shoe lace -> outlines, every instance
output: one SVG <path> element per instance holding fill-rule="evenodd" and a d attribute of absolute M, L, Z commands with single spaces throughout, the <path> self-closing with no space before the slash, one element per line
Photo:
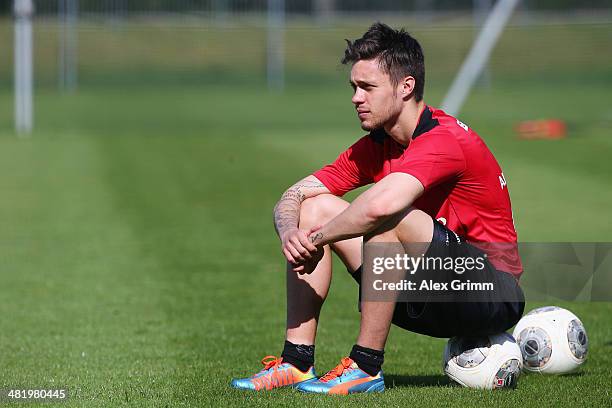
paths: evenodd
<path fill-rule="evenodd" d="M 261 362 L 264 366 L 261 372 L 263 372 L 272 369 L 270 373 L 253 379 L 256 389 L 260 389 L 264 388 L 269 390 L 277 386 L 284 385 L 291 382 L 292 378 L 292 374 L 287 373 L 284 375 L 280 375 L 278 368 L 282 363 L 282 357 L 270 356 L 263 357 Z"/>
<path fill-rule="evenodd" d="M 336 378 L 342 375 L 346 370 L 350 369 L 351 365 L 353 364 L 353 360 L 348 357 L 344 357 L 341 361 L 335 368 L 328 372 L 322 377 L 320 379 L 321 382 L 327 382 Z"/>
<path fill-rule="evenodd" d="M 261 371 L 268 370 L 271 368 L 275 368 L 281 365 L 282 363 L 282 357 L 278 357 L 270 355 L 265 357 L 260 362 L 264 365 L 264 369 Z"/>

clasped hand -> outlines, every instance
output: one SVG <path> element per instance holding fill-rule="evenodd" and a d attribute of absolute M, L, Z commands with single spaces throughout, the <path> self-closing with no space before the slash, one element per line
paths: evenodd
<path fill-rule="evenodd" d="M 310 240 L 310 236 L 322 226 L 317 226 L 308 230 L 294 228 L 287 231 L 281 236 L 282 248 L 282 252 L 291 266 L 293 271 L 300 274 L 310 274 L 314 270 L 324 254 L 324 248 L 313 245 Z"/>

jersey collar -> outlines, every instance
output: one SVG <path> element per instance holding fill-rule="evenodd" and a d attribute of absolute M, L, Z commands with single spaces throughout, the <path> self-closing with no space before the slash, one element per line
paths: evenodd
<path fill-rule="evenodd" d="M 431 130 L 440 124 L 437 119 L 433 119 L 432 114 L 430 107 L 426 105 L 423 110 L 420 116 L 419 120 L 415 129 L 413 133 L 412 140 Z"/>
<path fill-rule="evenodd" d="M 428 132 L 439 125 L 439 121 L 437 119 L 433 119 L 432 115 L 432 111 L 429 106 L 425 105 L 413 134 L 411 139 L 414 139 L 419 136 Z M 372 130 L 369 134 L 373 141 L 377 143 L 382 144 L 386 138 L 391 138 L 387 134 L 384 129 L 380 128 L 378 129 Z M 398 144 L 403 151 L 406 147 Z"/>

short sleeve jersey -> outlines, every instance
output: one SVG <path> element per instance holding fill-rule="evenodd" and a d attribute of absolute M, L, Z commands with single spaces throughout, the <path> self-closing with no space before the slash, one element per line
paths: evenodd
<path fill-rule="evenodd" d="M 466 240 L 477 245 L 488 246 L 488 252 L 491 262 L 497 269 L 511 273 L 518 278 L 523 271 L 516 247 L 517 237 L 513 222 L 510 198 L 506 181 L 498 162 L 481 138 L 466 125 L 441 110 L 426 106 L 422 113 L 409 145 L 405 147 L 396 142 L 382 130 L 373 131 L 359 140 L 345 151 L 332 163 L 315 172 L 315 176 L 334 194 L 340 196 L 356 188 L 379 181 L 390 173 L 399 172 L 410 174 L 419 180 L 425 189 L 423 193 L 412 205 L 427 213 Z"/>

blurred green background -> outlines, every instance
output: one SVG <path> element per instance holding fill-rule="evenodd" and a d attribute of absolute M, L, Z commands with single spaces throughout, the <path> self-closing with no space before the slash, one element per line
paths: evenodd
<path fill-rule="evenodd" d="M 0 387 L 69 387 L 72 406 L 165 406 L 254 403 L 268 405 L 371 403 L 414 406 L 484 404 L 554 405 L 558 400 L 571 405 L 605 405 L 610 402 L 611 303 L 557 303 L 572 310 L 584 321 L 591 340 L 590 359 L 577 375 L 562 377 L 525 376 L 513 393 L 488 393 L 451 387 L 439 368 L 444 342 L 393 329 L 387 350 L 388 392 L 381 396 L 357 396 L 344 400 L 296 395 L 288 390 L 251 396 L 228 388 L 230 377 L 254 373 L 262 356 L 280 352 L 284 327 L 284 268 L 271 220 L 272 207 L 286 186 L 334 159 L 338 153 L 362 135 L 350 101 L 348 69 L 339 65 L 345 38 L 358 38 L 375 19 L 407 28 L 424 46 L 427 67 L 426 102 L 438 107 L 478 31 L 471 10 L 462 2 L 459 10 L 446 6 L 415 17 L 409 10 L 353 13 L 345 10 L 322 24 L 306 12 L 287 15 L 284 31 L 285 90 L 269 90 L 266 81 L 266 20 L 262 12 L 235 12 L 220 24 L 203 15 L 126 12 L 115 19 L 83 8 L 75 30 L 78 39 L 77 86 L 73 90 L 61 86 L 58 60 L 65 26 L 44 6 L 34 23 L 35 131 L 28 137 L 18 137 L 13 130 L 12 52 L 13 24 L 8 14 L 0 18 L 0 241 L 3 266 L 0 299 L 5 316 L 0 321 Z M 482 136 L 499 160 L 509 185 L 520 241 L 609 241 L 612 234 L 610 218 L 612 129 L 612 19 L 608 10 L 586 11 L 567 8 L 530 9 L 528 3 L 505 30 L 493 54 L 486 74 L 470 95 L 459 117 Z M 330 296 L 323 312 L 317 349 L 317 369 L 322 374 L 350 350 L 357 332 L 356 287 L 338 263 Z M 566 139 L 527 141 L 516 138 L 514 126 L 522 120 L 560 118 L 569 125 Z"/>

